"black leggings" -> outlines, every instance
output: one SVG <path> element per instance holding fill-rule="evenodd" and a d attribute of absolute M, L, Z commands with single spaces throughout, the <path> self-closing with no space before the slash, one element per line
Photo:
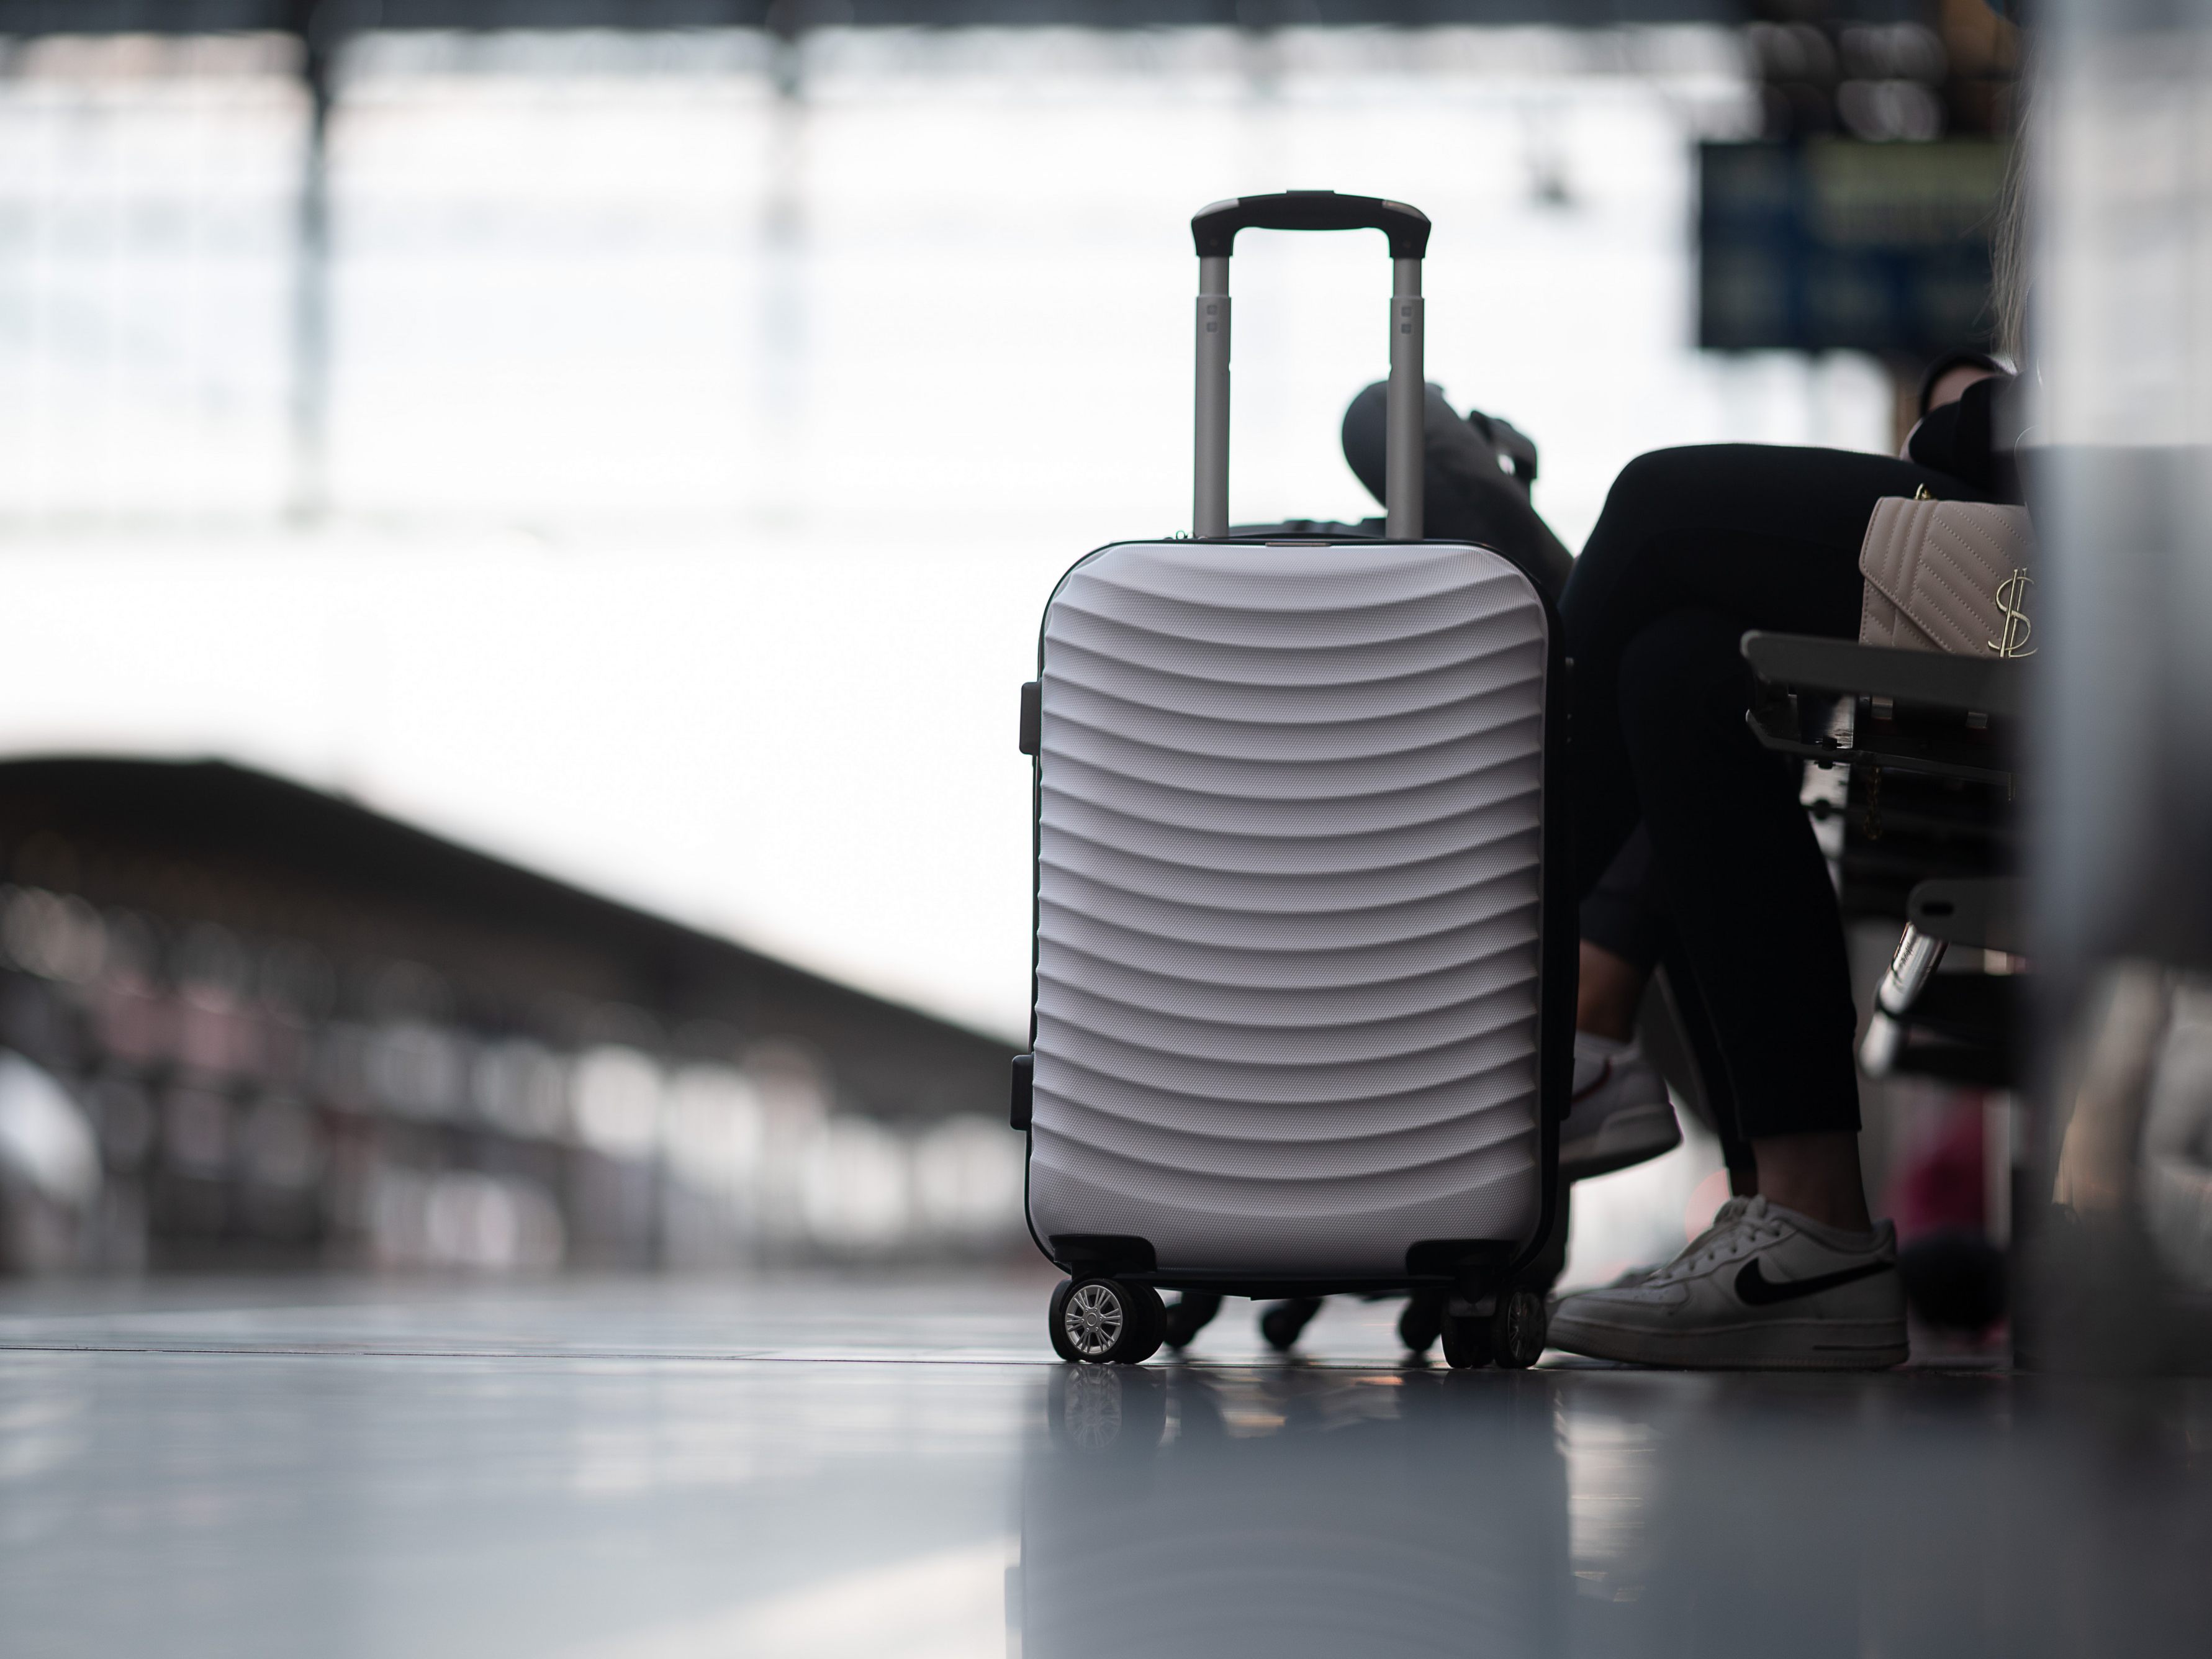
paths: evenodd
<path fill-rule="evenodd" d="M 1752 629 L 1855 638 L 1863 595 L 1856 559 L 1876 500 L 1925 487 L 1942 499 L 1984 499 L 1980 491 L 1948 475 L 1881 456 L 1813 449 L 1717 445 L 1659 452 L 1636 459 L 1618 477 L 1559 602 L 1573 661 L 1574 821 L 1578 893 L 1591 896 L 1641 819 L 1674 947 L 1668 954 L 1691 974 L 1728 1073 L 1726 1091 L 1743 1138 L 1859 1128 L 1851 1042 L 1855 1022 L 1839 913 L 1809 822 L 1798 800 L 1799 764 L 1761 749 L 1745 726 L 1750 685 L 1739 641 Z"/>

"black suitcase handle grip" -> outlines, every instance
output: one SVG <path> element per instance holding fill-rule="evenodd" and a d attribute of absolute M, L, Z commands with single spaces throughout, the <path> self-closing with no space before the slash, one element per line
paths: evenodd
<path fill-rule="evenodd" d="M 1193 217 L 1192 228 L 1199 258 L 1230 258 L 1237 231 L 1246 228 L 1301 231 L 1381 230 L 1387 235 L 1393 259 L 1424 258 L 1431 222 L 1420 210 L 1401 203 L 1328 191 L 1294 191 L 1272 195 L 1233 198 L 1209 205 Z"/>

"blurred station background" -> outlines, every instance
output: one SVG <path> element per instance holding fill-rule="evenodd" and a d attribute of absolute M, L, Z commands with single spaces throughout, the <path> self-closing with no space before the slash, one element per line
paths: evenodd
<path fill-rule="evenodd" d="M 1455 400 L 1506 416 L 1543 447 L 1537 506 L 1576 547 L 1622 464 L 1650 447 L 1728 439 L 1893 450 L 1929 357 L 1989 341 L 1990 228 L 2016 115 L 2014 31 L 1973 0 L 0 0 L 0 1132 L 9 1267 L 309 1266 L 495 1269 L 1024 1258 L 1019 1139 L 1003 1128 L 1006 1064 L 1026 1025 L 1029 823 L 1013 705 L 1052 580 L 1093 544 L 1178 529 L 1188 519 L 1189 213 L 1234 192 L 1319 185 L 1407 198 L 1433 216 L 1429 368 Z M 1240 256 L 1237 514 L 1358 519 L 1369 508 L 1335 447 L 1342 405 L 1381 370 L 1379 259 L 1350 239 Z M 1936 1182 L 1940 1222 L 2003 1242 L 2014 1153 L 2009 1079 L 1869 1081 L 1875 1190 Z M 1583 1189 L 1572 1278 L 1668 1254 L 1725 1195 L 1709 1139 Z M 1864 943 L 1869 988 L 1896 927 L 1874 923 Z"/>
<path fill-rule="evenodd" d="M 1004 1250 L 1020 1209 L 1021 1149 L 1000 1121 L 975 1110 L 1004 1087 L 1007 1045 L 431 837 L 352 804 L 227 764 L 84 760 L 0 763 L 0 813 L 16 880 L 0 890 L 0 1136 L 11 1153 L 6 1257 L 17 1268 L 324 1265 L 430 1268 L 701 1267 L 888 1252 L 927 1258 Z"/>

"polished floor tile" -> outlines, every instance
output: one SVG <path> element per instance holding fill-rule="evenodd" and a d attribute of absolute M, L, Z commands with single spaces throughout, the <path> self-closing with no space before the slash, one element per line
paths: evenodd
<path fill-rule="evenodd" d="M 1235 1302 L 1188 1363 L 1074 1371 L 1044 1358 L 1039 1280 L 836 1277 L 727 1285 L 647 1280 L 469 1285 L 281 1279 L 14 1290 L 0 1304 L 0 1651 L 19 1655 L 548 1656 L 561 1659 L 843 1655 L 2120 1655 L 2203 1653 L 2212 1622 L 2212 1386 L 2081 1383 L 1928 1369 L 1871 1377 L 1698 1376 L 1571 1367 L 1458 1375 L 1398 1364 L 1386 1305 L 1333 1304 L 1312 1328 L 1308 1362 L 1267 1358 Z"/>

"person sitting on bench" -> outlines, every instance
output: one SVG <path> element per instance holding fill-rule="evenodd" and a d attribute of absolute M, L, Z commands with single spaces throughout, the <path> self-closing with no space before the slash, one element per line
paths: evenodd
<path fill-rule="evenodd" d="M 1944 500 L 2019 501 L 2004 374 L 1986 362 L 1940 363 L 1924 389 L 1926 413 L 1900 459 L 1835 451 L 1729 445 L 1674 449 L 1639 457 L 1619 477 L 1560 599 L 1574 674 L 1574 811 L 1578 884 L 1590 894 L 1639 824 L 1649 837 L 1663 904 L 1724 1061 L 1739 1132 L 1755 1166 L 1756 1194 L 1732 1198 L 1674 1260 L 1639 1282 L 1562 1297 L 1550 1324 L 1554 1346 L 1597 1358 L 1689 1366 L 1883 1367 L 1905 1359 L 1907 1347 L 1893 1230 L 1870 1218 L 1858 1164 L 1853 1005 L 1837 898 L 1797 792 L 1796 765 L 1761 748 L 1744 722 L 1751 688 L 1739 641 L 1752 628 L 1855 639 L 1863 599 L 1857 555 L 1876 501 L 1924 490 Z M 1650 967 L 1584 939 L 1581 1012 L 1584 1022 L 1625 1030 Z"/>

